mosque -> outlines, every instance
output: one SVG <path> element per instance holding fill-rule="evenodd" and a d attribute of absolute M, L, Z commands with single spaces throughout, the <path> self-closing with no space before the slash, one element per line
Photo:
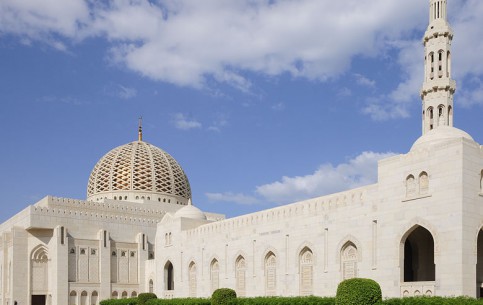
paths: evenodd
<path fill-rule="evenodd" d="M 425 76 L 422 88 L 422 134 L 408 153 L 381 160 L 378 165 L 378 180 L 376 184 L 228 219 L 219 214 L 203 212 L 191 204 L 190 184 L 184 171 L 174 158 L 164 151 L 144 141 L 140 129 L 138 140 L 115 148 L 103 156 L 94 167 L 88 181 L 87 200 L 47 197 L 21 211 L 0 226 L 0 303 L 4 305 L 97 305 L 101 299 L 131 297 L 143 292 L 155 292 L 160 298 L 207 297 L 218 287 L 234 288 L 239 296 L 288 296 L 307 295 L 334 296 L 339 281 L 355 277 L 371 278 L 380 283 L 384 297 L 423 295 L 462 295 L 481 297 L 483 284 L 483 148 L 465 132 L 453 127 L 453 98 L 457 85 L 451 77 L 451 46 L 453 34 L 446 17 L 447 0 L 430 0 L 430 22 L 423 39 L 425 54 Z"/>

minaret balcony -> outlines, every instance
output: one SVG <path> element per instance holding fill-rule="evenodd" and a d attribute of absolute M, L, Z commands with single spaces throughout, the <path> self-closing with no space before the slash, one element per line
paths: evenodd
<path fill-rule="evenodd" d="M 421 96 L 424 96 L 429 93 L 439 91 L 445 90 L 450 92 L 453 93 L 456 91 L 456 81 L 452 79 L 444 78 L 437 78 L 432 80 L 424 82 L 423 86 L 421 89 Z"/>

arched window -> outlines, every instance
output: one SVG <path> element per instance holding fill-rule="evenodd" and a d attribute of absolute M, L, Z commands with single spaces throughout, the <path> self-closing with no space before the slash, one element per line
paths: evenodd
<path fill-rule="evenodd" d="M 133 298 L 137 297 L 137 293 L 138 292 L 134 291 L 131 293 L 131 297 Z"/>
<path fill-rule="evenodd" d="M 406 179 L 406 197 L 411 197 L 416 195 L 416 183 L 415 179 L 413 175 L 409 175 Z"/>
<path fill-rule="evenodd" d="M 98 305 L 99 300 L 98 293 L 97 291 L 93 291 L 91 295 L 91 304 L 94 305 Z"/>
<path fill-rule="evenodd" d="M 342 279 L 344 280 L 353 278 L 357 277 L 358 273 L 357 265 L 358 259 L 358 252 L 357 248 L 354 243 L 349 241 L 342 247 L 341 252 L 341 260 Z"/>
<path fill-rule="evenodd" d="M 430 281 L 435 281 L 434 248 L 434 240 L 430 232 L 422 226 L 416 226 L 402 241 L 404 244 L 404 258 L 403 256 L 404 266 L 403 270 L 404 272 L 403 278 L 405 282 Z"/>
<path fill-rule="evenodd" d="M 152 279 L 150 279 L 149 282 L 149 292 L 152 293 L 154 292 L 154 284 Z"/>
<path fill-rule="evenodd" d="M 447 53 L 446 70 L 448 79 L 449 78 L 451 77 L 451 54 L 449 50 Z"/>
<path fill-rule="evenodd" d="M 197 272 L 196 264 L 193 262 L 191 262 L 188 269 L 189 283 L 189 293 L 190 297 L 196 297 L 197 285 L 197 276 L 196 272 Z"/>
<path fill-rule="evenodd" d="M 117 291 L 113 291 L 112 294 L 112 299 L 118 299 L 118 292 Z"/>
<path fill-rule="evenodd" d="M 164 274 L 165 290 L 174 290 L 174 275 L 173 266 L 171 262 L 169 261 L 167 261 L 164 268 Z"/>
<path fill-rule="evenodd" d="M 128 296 L 128 295 L 127 291 L 123 291 L 122 294 L 122 299 L 126 299 Z"/>
<path fill-rule="evenodd" d="M 304 296 L 313 295 L 313 264 L 314 266 L 313 258 L 313 254 L 310 249 L 306 247 L 300 252 L 299 257 L 300 282 L 300 295 Z"/>
<path fill-rule="evenodd" d="M 432 51 L 429 55 L 430 63 L 430 78 L 431 80 L 434 79 L 434 54 Z"/>
<path fill-rule="evenodd" d="M 447 125 L 446 122 L 445 112 L 444 107 L 445 109 L 444 105 L 439 105 L 438 108 L 438 126 L 442 126 Z"/>
<path fill-rule="evenodd" d="M 449 126 L 453 126 L 453 111 L 451 106 L 448 106 L 448 124 Z"/>
<path fill-rule="evenodd" d="M 422 172 L 419 176 L 419 193 L 420 195 L 424 195 L 428 193 L 429 189 L 429 180 L 428 175 L 426 172 Z"/>
<path fill-rule="evenodd" d="M 266 255 L 265 260 L 265 285 L 266 295 L 268 296 L 272 296 L 276 295 L 277 272 L 277 262 L 276 257 L 273 252 L 270 252 Z"/>
<path fill-rule="evenodd" d="M 88 295 L 86 291 L 82 291 L 81 295 L 80 304 L 81 305 L 88 305 L 87 302 Z"/>
<path fill-rule="evenodd" d="M 219 288 L 219 264 L 217 260 L 215 259 L 214 258 L 210 266 L 210 271 L 211 287 L 211 291 L 213 292 L 217 289 Z"/>
<path fill-rule="evenodd" d="M 246 292 L 245 293 L 246 285 L 246 264 L 245 260 L 243 256 L 239 256 L 236 261 L 236 275 L 235 273 L 236 279 L 236 290 L 237 296 L 239 296 L 244 297 Z"/>
<path fill-rule="evenodd" d="M 69 297 L 69 305 L 76 305 L 77 303 L 77 295 L 76 291 L 71 291 Z"/>

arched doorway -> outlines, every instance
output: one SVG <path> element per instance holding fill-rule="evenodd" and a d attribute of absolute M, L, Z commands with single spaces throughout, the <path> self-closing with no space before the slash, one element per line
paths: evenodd
<path fill-rule="evenodd" d="M 477 292 L 477 298 L 482 298 L 483 296 L 483 286 L 482 288 L 483 282 L 483 230 L 480 230 L 477 237 L 477 254 L 476 275 L 476 280 L 478 289 Z"/>
<path fill-rule="evenodd" d="M 165 290 L 174 290 L 174 272 L 172 263 L 169 261 L 167 261 L 164 268 L 164 276 L 165 286 Z"/>
<path fill-rule="evenodd" d="M 434 245 L 434 241 L 433 237 L 429 231 L 423 227 L 418 226 L 412 230 L 402 242 L 404 243 L 403 278 L 405 282 L 435 281 Z"/>
<path fill-rule="evenodd" d="M 48 264 L 49 260 L 48 255 L 48 251 L 46 247 L 41 244 L 33 249 L 31 256 L 31 305 L 45 305 L 47 300 L 48 286 Z"/>

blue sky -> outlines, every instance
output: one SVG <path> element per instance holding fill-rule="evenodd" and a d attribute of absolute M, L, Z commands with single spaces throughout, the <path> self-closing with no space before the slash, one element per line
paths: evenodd
<path fill-rule="evenodd" d="M 191 182 L 194 204 L 202 209 L 232 216 L 375 182 L 377 160 L 394 153 L 406 153 L 421 133 L 420 100 L 424 56 L 421 38 L 427 26 L 428 0 L 343 0 L 255 1 L 121 0 L 117 1 L 55 0 L 0 0 L 0 135 L 4 141 L 0 151 L 0 190 L 2 194 L 2 221 L 47 195 L 84 199 L 88 177 L 95 163 L 110 149 L 137 139 L 137 117 L 144 117 L 144 139 L 173 155 L 186 171 Z M 458 88 L 455 98 L 455 126 L 469 132 L 478 143 L 483 143 L 483 61 L 477 58 L 483 54 L 483 0 L 449 0 L 449 20 L 455 32 L 453 48 L 453 69 Z"/>

